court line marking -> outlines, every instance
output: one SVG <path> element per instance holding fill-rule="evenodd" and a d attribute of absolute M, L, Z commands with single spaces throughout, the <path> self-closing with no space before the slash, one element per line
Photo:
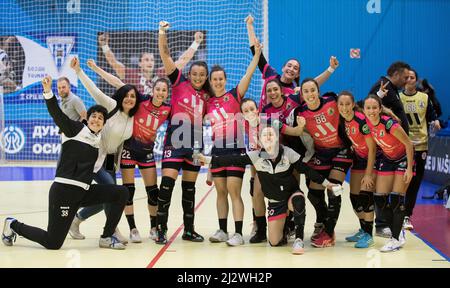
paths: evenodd
<path fill-rule="evenodd" d="M 438 254 L 442 257 L 447 261 L 450 262 L 450 257 L 445 254 L 424 238 L 422 238 L 422 237 L 419 233 L 415 232 L 411 232 L 411 234 L 412 234 L 421 240 Z M 438 260 L 431 260 L 434 261 L 440 261 Z"/>
<path fill-rule="evenodd" d="M 170 238 L 166 244 L 160 249 L 156 255 L 150 262 L 146 267 L 147 268 L 154 268 L 154 267 L 157 262 L 163 255 L 167 250 L 179 234 L 184 227 L 184 224 L 181 224 L 178 228 Z M 215 187 L 214 184 L 209 190 L 203 197 L 194 209 L 194 212 L 196 212 L 204 202 L 206 199 L 210 194 Z"/>

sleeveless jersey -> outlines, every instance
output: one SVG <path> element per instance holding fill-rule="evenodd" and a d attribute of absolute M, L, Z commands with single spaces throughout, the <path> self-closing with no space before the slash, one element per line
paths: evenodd
<path fill-rule="evenodd" d="M 413 95 L 406 95 L 402 92 L 400 95 L 408 121 L 409 125 L 409 136 L 414 145 L 415 149 L 418 151 L 423 151 L 428 150 L 428 126 L 426 116 L 428 108 L 428 95 L 422 92 L 418 92 Z"/>
<path fill-rule="evenodd" d="M 350 121 L 345 121 L 345 128 L 346 134 L 352 143 L 352 146 L 356 154 L 360 157 L 366 159 L 368 158 L 368 147 L 365 140 L 367 137 L 371 137 L 370 129 L 363 114 L 359 112 L 355 112 L 354 118 Z"/>
<path fill-rule="evenodd" d="M 367 121 L 371 134 L 377 145 L 381 148 L 382 152 L 388 159 L 393 160 L 397 160 L 405 156 L 406 152 L 406 148 L 392 133 L 400 126 L 397 121 L 387 116 L 381 115 L 380 121 L 377 125 L 373 125 L 370 121 Z"/>

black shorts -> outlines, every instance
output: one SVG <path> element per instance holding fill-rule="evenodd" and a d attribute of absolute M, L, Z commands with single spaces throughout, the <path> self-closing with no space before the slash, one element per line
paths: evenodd
<path fill-rule="evenodd" d="M 311 159 L 308 164 L 311 167 L 315 170 L 320 171 L 322 170 L 327 171 L 335 170 L 340 171 L 346 174 L 352 165 L 353 160 L 351 150 L 346 148 L 334 148 L 332 149 L 317 149 L 314 155 Z"/>
<path fill-rule="evenodd" d="M 351 169 L 351 173 L 356 173 L 360 174 L 361 173 L 365 173 L 367 166 L 367 159 L 365 158 L 360 157 L 357 153 L 354 153 L 353 162 Z"/>
<path fill-rule="evenodd" d="M 212 164 L 211 167 L 211 172 L 213 177 L 234 177 L 243 178 L 245 171 L 245 167 L 246 166 L 242 165 L 220 166 Z M 245 149 L 231 148 L 217 148 L 213 147 L 211 153 L 212 156 L 226 157 L 230 155 L 240 155 L 245 153 Z"/>
<path fill-rule="evenodd" d="M 168 169 L 174 169 L 178 171 L 181 169 L 184 171 L 191 171 L 196 172 L 200 171 L 200 166 L 194 165 L 193 160 L 193 149 L 189 148 L 182 148 L 176 149 L 169 146 L 165 146 L 163 152 L 162 169 L 170 168 Z"/>
<path fill-rule="evenodd" d="M 267 209 L 268 211 L 268 221 L 272 221 L 280 219 L 286 218 L 288 214 L 288 200 L 282 200 L 284 201 L 275 202 L 271 202 L 269 201 Z"/>
<path fill-rule="evenodd" d="M 121 159 L 120 164 L 120 168 L 125 169 L 130 169 L 130 168 L 134 169 L 137 164 L 140 170 L 141 169 L 155 168 L 156 166 L 153 152 L 147 151 L 138 152 L 138 151 L 128 149 L 124 147 L 122 151 Z"/>
<path fill-rule="evenodd" d="M 387 158 L 384 154 L 381 154 L 377 156 L 376 165 L 376 174 L 381 176 L 394 175 L 403 175 L 405 172 L 407 168 L 407 159 L 406 155 L 401 158 L 397 160 L 392 160 Z M 413 174 L 415 174 L 415 164 L 413 167 Z"/>

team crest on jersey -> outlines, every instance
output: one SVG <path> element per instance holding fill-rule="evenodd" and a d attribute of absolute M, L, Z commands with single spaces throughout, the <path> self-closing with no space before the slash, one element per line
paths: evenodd
<path fill-rule="evenodd" d="M 333 108 L 329 108 L 327 112 L 328 112 L 328 115 L 332 116 L 334 113 L 335 112 Z"/>
<path fill-rule="evenodd" d="M 419 106 L 422 110 L 423 109 L 425 108 L 425 104 L 424 101 L 420 100 L 419 102 Z"/>
<path fill-rule="evenodd" d="M 380 130 L 379 137 L 384 137 L 385 133 L 383 130 L 381 132 Z"/>
<path fill-rule="evenodd" d="M 215 106 L 216 108 L 220 108 L 220 104 L 216 102 L 215 101 Z"/>
<path fill-rule="evenodd" d="M 189 101 L 187 98 L 184 98 L 183 101 L 186 105 Z"/>
<path fill-rule="evenodd" d="M 386 124 L 386 129 L 390 129 L 392 126 L 394 124 L 392 119 L 389 119 Z"/>
<path fill-rule="evenodd" d="M 140 118 L 138 119 L 140 120 L 138 120 L 140 124 L 143 124 L 144 123 L 144 119 Z"/>
<path fill-rule="evenodd" d="M 224 96 L 224 101 L 227 102 L 229 101 L 229 96 Z"/>
<path fill-rule="evenodd" d="M 168 115 L 169 112 L 166 110 L 165 109 L 162 113 L 162 115 Z"/>
<path fill-rule="evenodd" d="M 75 39 L 74 37 L 66 36 L 54 36 L 50 37 L 47 37 L 46 42 L 51 54 L 53 58 L 59 72 L 65 62 L 67 57 L 70 53 L 74 45 Z"/>
<path fill-rule="evenodd" d="M 291 108 L 291 104 L 287 104 L 286 106 L 286 110 L 292 109 Z"/>
<path fill-rule="evenodd" d="M 370 132 L 370 130 L 367 124 L 364 124 L 362 128 L 363 133 L 365 134 L 369 134 Z"/>

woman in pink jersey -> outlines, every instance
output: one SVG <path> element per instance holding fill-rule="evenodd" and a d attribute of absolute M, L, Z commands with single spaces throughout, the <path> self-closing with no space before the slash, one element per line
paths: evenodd
<path fill-rule="evenodd" d="M 238 132 L 238 123 L 240 120 L 240 103 L 250 84 L 251 78 L 256 68 L 261 52 L 262 47 L 257 40 L 256 52 L 244 75 L 237 86 L 233 89 L 226 91 L 226 74 L 223 68 L 219 66 L 214 66 L 211 70 L 209 80 L 211 89 L 215 97 L 209 97 L 207 108 L 207 114 L 206 119 L 211 123 L 213 146 L 211 154 L 217 157 L 228 157 L 228 155 L 239 155 L 245 152 L 245 145 L 243 139 L 242 134 Z M 214 243 L 225 242 L 230 246 L 237 246 L 245 244 L 242 233 L 244 210 L 244 206 L 241 195 L 242 181 L 245 170 L 245 166 L 240 165 L 224 166 L 211 165 L 211 170 L 217 193 L 217 199 L 216 203 L 219 220 L 219 229 L 208 239 Z M 230 195 L 232 205 L 233 217 L 235 221 L 235 234 L 229 239 L 227 229 L 227 220 L 229 207 L 228 202 L 228 195 Z"/>
<path fill-rule="evenodd" d="M 342 91 L 338 97 L 338 107 L 341 117 L 340 124 L 348 139 L 343 139 L 351 148 L 353 152 L 353 164 L 351 169 L 350 184 L 350 198 L 353 209 L 359 220 L 360 224 L 360 230 L 354 235 L 345 238 L 350 242 L 356 242 L 354 248 L 368 248 L 374 244 L 373 237 L 374 206 L 373 193 L 375 190 L 375 184 L 376 175 L 374 170 L 376 154 L 376 145 L 370 133 L 364 114 L 358 111 L 355 102 L 353 94 L 348 91 Z"/>
<path fill-rule="evenodd" d="M 398 251 L 405 243 L 404 231 L 402 229 L 405 213 L 405 194 L 413 175 L 414 165 L 414 153 L 413 144 L 403 129 L 397 121 L 384 111 L 380 98 L 374 95 L 369 95 L 364 101 L 364 113 L 373 138 L 382 151 L 377 157 L 376 164 L 377 175 L 376 184 L 376 193 L 374 193 L 374 198 L 375 204 L 381 213 L 381 217 L 386 220 L 389 225 L 392 232 L 392 236 L 380 250 L 382 252 Z"/>
<path fill-rule="evenodd" d="M 302 82 L 301 89 L 305 103 L 294 109 L 293 115 L 298 116 L 303 116 L 306 120 L 305 130 L 312 136 L 314 143 L 314 147 L 316 152 L 309 162 L 312 167 L 326 177 L 332 182 L 338 184 L 342 184 L 346 174 L 352 163 L 350 150 L 345 147 L 339 132 L 339 115 L 337 104 L 336 94 L 332 93 L 327 93 L 321 98 L 319 92 L 319 86 L 316 80 L 309 78 Z M 314 233 L 311 238 L 313 246 L 319 248 L 335 246 L 335 235 L 334 230 L 340 212 L 341 202 L 341 195 L 327 189 L 328 201 L 328 207 L 325 201 L 325 196 L 323 188 L 320 184 L 310 180 L 308 198 L 315 209 L 317 216 Z"/>
<path fill-rule="evenodd" d="M 157 216 L 158 230 L 157 244 L 165 244 L 167 240 L 167 231 L 168 213 L 173 189 L 180 169 L 183 169 L 182 180 L 182 199 L 184 231 L 181 239 L 194 242 L 204 242 L 204 237 L 197 233 L 194 229 L 195 185 L 200 168 L 198 164 L 193 162 L 193 150 L 201 150 L 203 143 L 203 131 L 202 121 L 205 114 L 208 85 L 207 81 L 208 73 L 208 68 L 206 63 L 202 61 L 196 61 L 189 67 L 188 79 L 183 76 L 171 57 L 167 42 L 166 31 L 169 27 L 169 23 L 161 20 L 159 28 L 159 51 L 166 72 L 172 84 L 171 111 L 165 139 L 162 166 L 162 177 L 158 199 L 158 209 Z"/>
<path fill-rule="evenodd" d="M 283 95 L 287 96 L 291 94 L 296 94 L 298 90 L 300 75 L 300 62 L 294 58 L 289 59 L 283 66 L 281 75 L 272 67 L 267 62 L 263 54 L 261 56 L 258 65 L 265 83 L 264 83 L 261 95 L 259 106 L 260 111 L 266 105 L 270 103 L 270 99 L 266 96 L 265 90 L 267 82 L 272 79 L 276 78 L 281 81 Z M 323 72 L 314 79 L 321 85 L 326 82 L 334 71 L 338 67 L 339 63 L 336 58 L 332 56 L 330 59 L 330 66 Z M 256 36 L 253 25 L 254 19 L 250 14 L 245 20 L 247 27 L 248 37 L 251 50 L 254 54 L 254 47 Z"/>

